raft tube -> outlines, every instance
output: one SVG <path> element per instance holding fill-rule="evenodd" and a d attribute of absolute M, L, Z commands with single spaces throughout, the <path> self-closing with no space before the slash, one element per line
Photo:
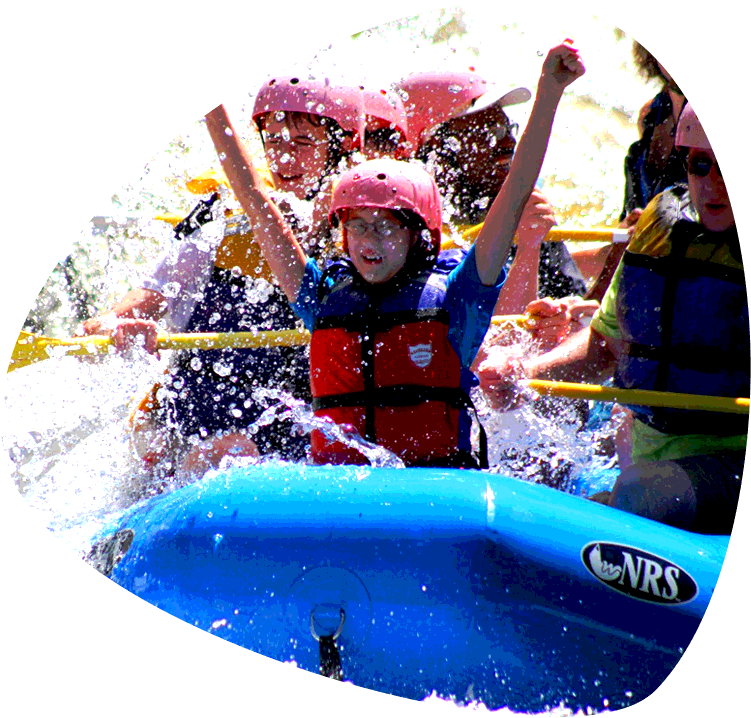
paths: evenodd
<path fill-rule="evenodd" d="M 650 696 L 673 669 L 695 633 L 714 590 L 728 544 L 728 537 L 692 534 L 543 486 L 473 470 L 322 467 L 279 463 L 213 472 L 201 481 L 131 508 L 97 537 L 88 560 L 118 584 L 166 612 L 247 649 L 371 689 L 418 700 L 433 694 L 460 702 L 480 701 L 488 707 L 537 712 L 563 705 L 573 710 L 621 708 Z"/>

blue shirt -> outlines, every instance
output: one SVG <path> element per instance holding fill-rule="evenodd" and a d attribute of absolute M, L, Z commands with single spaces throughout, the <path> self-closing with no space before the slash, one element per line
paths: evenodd
<path fill-rule="evenodd" d="M 505 270 L 502 270 L 496 283 L 490 286 L 483 285 L 477 272 L 474 245 L 460 263 L 449 273 L 444 308 L 449 312 L 449 342 L 460 359 L 462 366 L 469 368 L 473 361 L 488 329 L 497 299 L 506 277 Z M 302 320 L 309 331 L 313 330 L 318 312 L 318 298 L 322 280 L 326 281 L 320 268 L 314 260 L 309 259 L 306 265 L 301 287 L 292 308 Z"/>

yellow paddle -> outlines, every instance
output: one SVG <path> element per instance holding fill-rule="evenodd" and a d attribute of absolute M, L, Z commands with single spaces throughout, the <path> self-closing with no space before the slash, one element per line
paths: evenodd
<path fill-rule="evenodd" d="M 548 241 L 604 242 L 620 243 L 628 240 L 627 230 L 616 228 L 596 228 L 582 229 L 553 227 L 544 238 Z M 475 239 L 484 225 L 478 224 L 462 231 L 461 236 L 463 240 L 470 241 Z M 443 250 L 454 246 L 449 238 L 441 245 Z"/>
<path fill-rule="evenodd" d="M 255 348 L 261 347 L 305 345 L 311 337 L 307 331 L 294 330 L 220 333 L 201 333 L 157 335 L 157 349 L 192 349 Z M 55 356 L 106 354 L 112 345 L 112 339 L 107 336 L 74 337 L 69 339 L 58 339 L 21 332 L 14 348 L 8 368 L 8 372 L 48 359 Z"/>
<path fill-rule="evenodd" d="M 699 395 L 632 389 L 622 389 L 596 385 L 540 380 L 528 380 L 523 383 L 542 395 L 640 405 L 658 406 L 672 408 L 709 410 L 730 413 L 749 413 L 749 398 L 739 398 Z"/>
<path fill-rule="evenodd" d="M 540 380 L 528 380 L 526 384 L 542 395 L 632 404 L 708 410 L 735 413 L 749 413 L 749 398 L 738 398 L 710 396 L 607 387 L 596 385 Z M 191 349 L 253 348 L 276 346 L 291 346 L 304 345 L 310 341 L 310 333 L 302 330 L 221 333 L 202 333 L 159 335 L 157 339 L 158 349 Z M 8 372 L 48 359 L 52 356 L 85 355 L 108 353 L 112 343 L 111 338 L 106 336 L 75 337 L 68 339 L 57 339 L 21 332 L 12 354 Z M 493 318 L 493 324 L 511 323 L 524 327 L 530 319 L 527 315 L 511 315 Z"/>
<path fill-rule="evenodd" d="M 166 334 L 157 335 L 157 349 L 202 349 L 253 348 L 279 346 L 295 346 L 307 344 L 311 335 L 305 330 L 281 330 L 250 332 Z M 98 335 L 60 339 L 37 335 L 22 331 L 13 350 L 7 372 L 46 360 L 54 356 L 83 356 L 108 353 L 112 344 L 111 337 Z M 510 315 L 493 318 L 493 324 L 511 323 L 521 327 L 525 327 L 530 318 L 525 315 Z"/>

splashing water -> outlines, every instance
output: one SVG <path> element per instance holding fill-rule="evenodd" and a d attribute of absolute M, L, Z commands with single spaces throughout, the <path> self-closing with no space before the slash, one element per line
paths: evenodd
<path fill-rule="evenodd" d="M 43 230 L 13 235 L 13 253 L 37 253 L 43 261 L 26 258 L 11 267 L 11 281 L 31 286 L 27 302 L 11 303 L 11 318 L 39 322 L 32 330 L 67 337 L 83 318 L 125 293 L 172 239 L 168 226 L 152 219 L 160 213 L 186 214 L 196 202 L 184 189 L 185 181 L 217 165 L 205 128 L 190 100 L 181 61 L 200 46 L 214 48 L 224 58 L 223 93 L 240 133 L 247 137 L 254 96 L 264 77 L 300 66 L 359 84 L 387 85 L 409 71 L 438 67 L 464 69 L 473 64 L 488 80 L 534 88 L 543 50 L 572 32 L 588 62 L 588 72 L 562 103 L 542 175 L 544 190 L 559 211 L 559 222 L 586 227 L 613 221 L 620 208 L 623 182 L 621 167 L 627 145 L 637 137 L 633 121 L 640 105 L 656 93 L 635 77 L 630 60 L 630 28 L 637 9 L 632 0 L 575 0 L 540 17 L 539 7 L 457 0 L 393 17 L 374 3 L 369 32 L 283 33 L 279 31 L 134 31 L 125 36 L 112 30 L 15 31 L 8 34 L 9 124 L 9 206 L 19 213 L 103 215 L 135 222 L 100 233 L 88 227 L 51 234 Z M 189 715 L 247 705 L 255 715 L 270 701 L 276 714 L 309 712 L 313 692 L 266 667 L 229 673 L 218 659 L 201 659 L 192 643 L 181 641 L 146 646 L 73 616 L 55 600 L 59 580 L 76 580 L 64 571 L 46 583 L 13 568 L 23 557 L 53 560 L 56 550 L 82 555 L 96 529 L 105 525 L 140 478 L 133 463 L 124 426 L 130 409 L 166 366 L 167 357 L 130 362 L 113 355 L 94 365 L 60 357 L 0 378 L 0 585 L 3 613 L 0 623 L 0 693 L 10 715 L 36 715 L 75 705 L 78 715 L 98 714 L 127 685 L 130 710 L 147 701 L 150 713 L 180 712 Z M 509 472 L 499 457 L 503 447 L 515 444 L 533 451 L 543 435 L 552 436 L 560 463 L 582 461 L 586 446 L 568 426 L 522 410 L 512 424 L 507 417 L 486 413 L 496 471 Z M 398 458 L 313 416 L 308 407 L 268 389 L 269 406 L 258 423 L 290 418 L 305 431 L 317 428 L 332 438 L 354 445 L 380 465 L 398 466 Z M 483 706 L 460 706 L 432 697 L 400 715 L 489 714 Z M 349 713 L 384 715 L 371 704 L 358 704 Z M 513 120 L 523 124 L 530 106 L 509 108 Z M 550 716 L 572 715 L 565 706 L 546 712 Z M 515 715 L 504 708 L 493 715 Z"/>

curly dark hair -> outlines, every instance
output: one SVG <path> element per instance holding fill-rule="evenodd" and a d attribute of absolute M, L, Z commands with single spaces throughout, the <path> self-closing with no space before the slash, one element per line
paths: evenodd
<path fill-rule="evenodd" d="M 648 80 L 657 77 L 664 79 L 657 64 L 657 59 L 655 55 L 655 46 L 657 42 L 657 20 L 660 16 L 665 0 L 649 0 L 646 7 L 641 10 L 636 25 L 636 36 L 634 40 L 634 59 L 639 72 Z M 713 73 L 706 78 L 707 82 L 735 77 L 735 3 L 721 0 L 701 0 L 707 2 L 721 9 L 727 24 L 727 32 L 722 49 L 722 54 Z"/>

